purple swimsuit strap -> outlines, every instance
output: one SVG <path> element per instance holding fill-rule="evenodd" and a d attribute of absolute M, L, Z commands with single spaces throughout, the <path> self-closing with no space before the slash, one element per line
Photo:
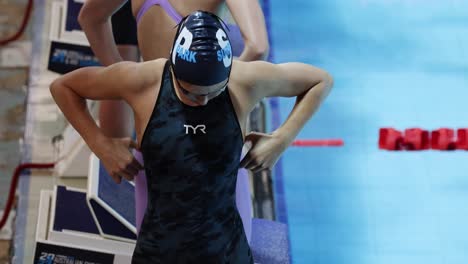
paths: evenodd
<path fill-rule="evenodd" d="M 169 2 L 168 0 L 146 0 L 142 6 L 141 7 L 137 15 L 137 22 L 138 24 L 141 19 L 141 18 L 151 6 L 156 5 L 157 5 L 161 6 L 172 19 L 177 23 L 178 23 L 182 20 L 182 16 L 177 12 Z"/>

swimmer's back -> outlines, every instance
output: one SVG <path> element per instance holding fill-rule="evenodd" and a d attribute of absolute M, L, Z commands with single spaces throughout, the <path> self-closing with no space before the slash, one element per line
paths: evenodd
<path fill-rule="evenodd" d="M 150 60 L 160 58 L 168 58 L 174 37 L 178 21 L 175 21 L 160 5 L 154 5 L 145 12 L 137 26 L 139 46 L 143 60 Z M 164 1 L 168 1 L 180 16 L 184 17 L 196 10 L 203 10 L 215 13 L 225 1 L 219 0 L 161 0 Z M 132 0 L 132 8 L 134 16 L 137 17 L 140 10 L 145 2 L 144 0 Z"/>
<path fill-rule="evenodd" d="M 196 10 L 203 10 L 211 12 L 216 13 L 220 7 L 225 1 L 223 0 L 168 0 L 171 5 L 183 16 L 185 16 Z M 133 13 L 135 17 L 136 17 L 142 5 L 144 4 L 145 0 L 131 0 L 132 4 Z"/>

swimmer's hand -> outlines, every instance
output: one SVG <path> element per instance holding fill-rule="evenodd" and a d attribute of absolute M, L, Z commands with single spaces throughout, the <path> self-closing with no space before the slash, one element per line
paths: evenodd
<path fill-rule="evenodd" d="M 246 145 L 251 145 L 250 149 L 240 163 L 240 167 L 242 167 L 252 171 L 253 172 L 257 172 L 263 170 L 271 169 L 275 165 L 282 153 L 287 148 L 287 144 L 280 138 L 274 135 L 256 132 L 252 132 L 247 135 L 245 139 Z"/>
<path fill-rule="evenodd" d="M 114 181 L 119 184 L 122 178 L 124 178 L 129 181 L 133 180 L 134 176 L 139 173 L 137 172 L 143 169 L 143 167 L 136 159 L 132 153 L 130 149 L 137 149 L 137 143 L 130 138 L 112 138 L 106 137 L 103 142 L 99 145 L 99 149 L 93 150 L 99 158 L 107 171 Z"/>

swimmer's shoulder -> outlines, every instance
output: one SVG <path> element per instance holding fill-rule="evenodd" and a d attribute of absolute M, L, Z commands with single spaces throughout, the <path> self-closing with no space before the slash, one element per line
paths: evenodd
<path fill-rule="evenodd" d="M 241 89 L 250 89 L 257 83 L 259 79 L 259 75 L 261 74 L 264 69 L 264 65 L 271 65 L 271 63 L 263 61 L 250 61 L 246 62 L 244 61 L 240 61 L 235 59 L 233 62 L 230 78 L 230 83 L 235 84 Z"/>
<path fill-rule="evenodd" d="M 132 92 L 127 101 L 132 107 L 134 111 L 138 112 L 140 108 L 146 104 L 142 102 L 146 102 L 150 105 L 154 105 L 153 99 L 157 97 L 162 79 L 163 75 L 164 67 L 168 59 L 160 58 L 162 59 L 150 60 L 148 61 L 135 63 L 134 65 L 137 65 L 136 70 L 138 73 L 138 77 L 139 79 L 137 83 L 138 87 L 132 87 L 133 92 Z"/>
<path fill-rule="evenodd" d="M 161 80 L 163 76 L 164 67 L 166 63 L 168 60 L 164 58 L 159 58 L 161 59 L 151 60 L 139 63 L 139 67 L 140 75 L 144 83 L 143 88 L 149 88 L 161 83 Z"/>

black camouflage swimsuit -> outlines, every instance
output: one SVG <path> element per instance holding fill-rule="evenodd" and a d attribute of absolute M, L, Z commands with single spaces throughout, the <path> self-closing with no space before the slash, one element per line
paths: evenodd
<path fill-rule="evenodd" d="M 235 202 L 235 194 L 237 175 L 243 142 L 241 130 L 227 89 L 218 96 L 210 100 L 207 105 L 194 107 L 183 104 L 175 93 L 168 62 L 166 63 L 158 99 L 143 137 L 141 148 L 143 155 L 148 184 L 148 204 L 131 263 L 151 264 L 155 263 L 172 264 L 246 264 L 253 263 L 252 256 Z"/>

